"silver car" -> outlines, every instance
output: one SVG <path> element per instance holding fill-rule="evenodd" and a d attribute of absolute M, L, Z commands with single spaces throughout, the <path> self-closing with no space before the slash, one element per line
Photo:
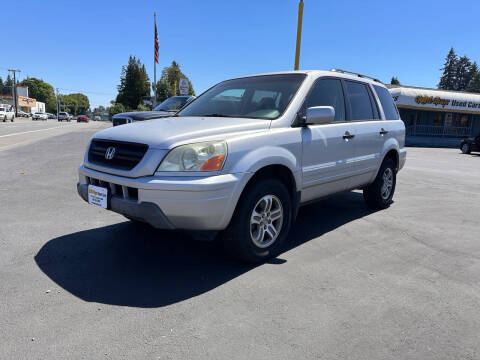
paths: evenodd
<path fill-rule="evenodd" d="M 334 193 L 361 188 L 368 207 L 382 209 L 390 205 L 395 189 L 397 172 L 403 167 L 406 157 L 404 146 L 405 128 L 387 88 L 377 80 L 342 70 L 328 71 L 299 71 L 267 74 L 231 79 L 212 87 L 172 117 L 135 123 L 103 130 L 95 134 L 88 145 L 83 163 L 79 168 L 78 192 L 85 201 L 121 214 L 134 221 L 149 223 L 154 228 L 220 231 L 226 247 L 234 256 L 250 262 L 262 261 L 280 252 L 300 206 Z"/>

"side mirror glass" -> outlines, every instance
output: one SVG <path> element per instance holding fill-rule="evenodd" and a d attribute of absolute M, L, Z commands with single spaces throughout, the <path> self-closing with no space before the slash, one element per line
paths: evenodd
<path fill-rule="evenodd" d="M 305 125 L 314 124 L 328 124 L 334 121 L 335 115 L 335 109 L 331 106 L 317 106 L 315 107 L 311 107 L 307 109 L 306 114 L 306 118 Z"/>

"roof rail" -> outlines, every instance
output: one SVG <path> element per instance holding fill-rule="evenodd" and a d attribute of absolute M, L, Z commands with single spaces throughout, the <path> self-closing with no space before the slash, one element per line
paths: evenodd
<path fill-rule="evenodd" d="M 375 78 L 365 75 L 355 72 L 341 69 L 337 69 L 333 68 L 329 71 L 336 72 L 350 74 L 356 75 L 361 78 L 367 78 L 377 82 L 382 83 L 381 81 Z"/>

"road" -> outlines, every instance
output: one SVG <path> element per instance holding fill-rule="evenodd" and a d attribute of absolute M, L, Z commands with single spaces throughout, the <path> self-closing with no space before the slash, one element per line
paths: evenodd
<path fill-rule="evenodd" d="M 399 173 L 395 201 L 388 210 L 373 212 L 366 209 L 360 192 L 341 194 L 303 208 L 290 235 L 288 249 L 276 259 L 259 266 L 246 266 L 228 259 L 210 243 L 192 241 L 187 235 L 138 228 L 120 216 L 86 204 L 76 195 L 77 167 L 81 163 L 88 138 L 107 123 L 63 124 L 62 128 L 19 134 L 37 125 L 27 124 L 14 130 L 18 135 L 0 138 L 0 282 L 2 286 L 0 306 L 0 359 L 421 359 L 480 359 L 480 242 L 478 238 L 480 205 L 480 156 L 460 154 L 458 150 L 409 148 L 406 168 Z"/>

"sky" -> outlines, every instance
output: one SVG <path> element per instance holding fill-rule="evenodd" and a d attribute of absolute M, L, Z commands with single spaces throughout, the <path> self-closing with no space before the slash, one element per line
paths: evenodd
<path fill-rule="evenodd" d="M 91 1 L 24 0 L 2 2 L 2 47 L 0 51 L 0 77 L 5 78 L 9 68 L 21 69 L 20 79 L 27 76 L 40 78 L 59 88 L 61 93 L 82 92 L 89 96 L 91 107 L 108 104 L 116 97 L 122 65 L 127 64 L 129 55 L 134 55 L 146 66 L 149 77 L 153 81 L 153 13 L 156 12 L 160 46 L 157 80 L 162 69 L 174 60 L 179 63 L 183 72 L 191 79 L 197 95 L 218 82 L 233 77 L 252 74 L 293 69 L 297 22 L 298 0 L 249 0 L 117 1 L 103 0 Z M 342 68 L 366 74 L 388 83 L 393 75 L 406 85 L 428 87 L 436 87 L 445 57 L 451 46 L 460 54 L 480 62 L 480 0 L 442 0 L 304 0 L 304 13 L 300 65 L 300 69 L 319 69 Z"/>

